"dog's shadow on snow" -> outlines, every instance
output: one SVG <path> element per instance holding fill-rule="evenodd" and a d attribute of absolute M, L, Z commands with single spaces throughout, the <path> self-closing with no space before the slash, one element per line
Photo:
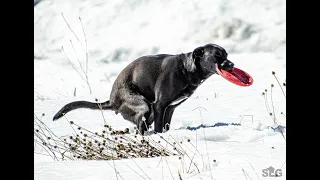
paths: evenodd
<path fill-rule="evenodd" d="M 241 124 L 239 123 L 227 123 L 219 122 L 212 125 L 207 125 L 201 124 L 198 126 L 191 126 L 183 127 L 175 129 L 173 130 L 187 130 L 194 131 L 203 128 L 217 127 L 226 126 L 241 126 Z M 276 132 L 281 132 L 285 131 L 286 127 L 286 126 L 279 125 L 275 127 L 268 126 L 272 129 Z M 155 134 L 154 130 L 150 129 L 151 130 L 145 131 L 144 136 L 149 136 L 153 134 Z M 167 131 L 162 132 L 164 133 Z"/>
<path fill-rule="evenodd" d="M 197 130 L 203 128 L 217 127 L 224 126 L 232 125 L 236 126 L 240 126 L 242 124 L 238 123 L 225 123 L 219 122 L 212 125 L 206 125 L 202 124 L 198 126 L 194 127 L 195 126 L 180 127 L 182 128 L 173 129 L 176 130 L 188 130 L 192 131 Z M 151 127 L 148 131 L 145 131 L 144 136 L 148 136 L 156 133 L 155 132 Z M 164 129 L 163 133 L 167 132 Z"/>

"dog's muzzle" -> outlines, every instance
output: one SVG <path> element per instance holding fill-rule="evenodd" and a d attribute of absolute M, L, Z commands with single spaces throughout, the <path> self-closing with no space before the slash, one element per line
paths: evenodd
<path fill-rule="evenodd" d="M 230 61 L 226 59 L 227 60 L 225 60 L 219 65 L 219 69 L 220 68 L 227 71 L 233 71 L 234 67 L 234 63 L 233 63 Z"/>

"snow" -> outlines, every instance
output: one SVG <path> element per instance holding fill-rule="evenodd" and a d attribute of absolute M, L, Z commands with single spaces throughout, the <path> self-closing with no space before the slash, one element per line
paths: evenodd
<path fill-rule="evenodd" d="M 189 52 L 199 46 L 209 43 L 215 43 L 225 48 L 229 54 L 228 58 L 239 68 L 249 73 L 254 79 L 253 86 L 243 87 L 234 85 L 217 75 L 213 75 L 200 86 L 192 96 L 175 110 L 170 131 L 160 134 L 165 138 L 183 142 L 182 148 L 191 156 L 196 154 L 193 160 L 197 165 L 200 172 L 192 165 L 189 172 L 190 159 L 185 156 L 180 160 L 178 156 L 128 159 L 110 161 L 77 160 L 55 161 L 49 157 L 34 153 L 34 175 L 37 180 L 51 179 L 72 180 L 126 179 L 179 179 L 178 171 L 183 179 L 274 179 L 274 177 L 263 177 L 262 170 L 271 167 L 282 170 L 282 176 L 277 178 L 286 179 L 286 141 L 277 128 L 267 110 L 263 93 L 267 88 L 269 107 L 273 103 L 278 125 L 286 127 L 286 117 L 280 114 L 286 112 L 286 99 L 271 72 L 274 71 L 281 84 L 286 80 L 286 1 L 278 0 L 262 0 L 258 1 L 248 0 L 206 0 L 200 1 L 178 0 L 173 1 L 165 0 L 89 0 L 45 0 L 34 6 L 34 78 L 34 114 L 40 117 L 43 112 L 42 121 L 58 136 L 70 135 L 73 131 L 65 119 L 53 122 L 51 117 L 65 104 L 75 100 L 102 101 L 109 99 L 112 84 L 119 72 L 133 60 L 143 55 L 162 53 L 175 54 Z M 65 117 L 92 131 L 100 131 L 104 122 L 100 111 L 80 109 L 69 112 Z M 117 129 L 132 128 L 134 125 L 110 111 L 103 111 L 103 115 L 109 125 Z M 92 93 L 85 82 L 74 69 L 66 57 L 67 56 L 80 74 L 84 77 L 81 67 L 86 71 L 86 52 L 88 52 L 88 78 Z M 269 100 L 271 84 L 274 84 L 272 95 L 273 101 Z M 158 139 L 158 135 L 150 133 L 147 138 Z M 197 147 L 196 149 L 187 142 L 188 138 Z M 118 171 L 117 176 L 114 169 Z"/>

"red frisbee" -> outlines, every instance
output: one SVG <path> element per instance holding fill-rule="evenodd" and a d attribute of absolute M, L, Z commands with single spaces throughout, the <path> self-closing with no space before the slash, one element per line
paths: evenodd
<path fill-rule="evenodd" d="M 246 72 L 242 70 L 235 67 L 233 71 L 227 71 L 220 68 L 216 67 L 218 74 L 220 75 L 228 81 L 240 86 L 248 86 L 252 85 L 253 81 L 253 78 Z"/>

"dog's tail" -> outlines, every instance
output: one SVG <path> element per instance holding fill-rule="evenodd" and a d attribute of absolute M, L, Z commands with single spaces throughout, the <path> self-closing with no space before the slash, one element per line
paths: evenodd
<path fill-rule="evenodd" d="M 76 101 L 65 105 L 62 109 L 57 112 L 53 118 L 53 122 L 54 121 L 60 118 L 66 114 L 67 113 L 73 110 L 81 108 L 98 109 L 106 110 L 111 109 L 112 109 L 112 107 L 110 103 L 110 101 L 108 101 L 101 103 L 94 103 L 86 101 Z"/>

